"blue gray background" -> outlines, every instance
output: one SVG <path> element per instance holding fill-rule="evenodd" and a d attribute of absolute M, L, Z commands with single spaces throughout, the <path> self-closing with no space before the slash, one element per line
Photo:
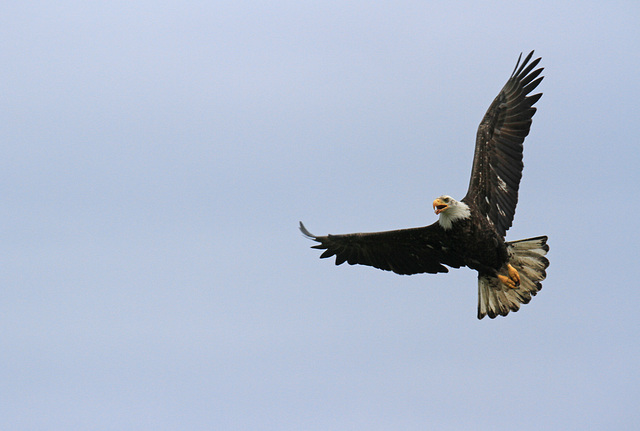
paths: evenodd
<path fill-rule="evenodd" d="M 164 1 L 7 1 L 0 17 L 0 388 L 0 428 L 10 430 L 280 430 L 635 429 L 640 424 L 638 241 L 638 177 L 640 5 L 633 1 L 596 2 L 242 1 Z M 525 147 L 525 169 L 517 213 L 508 240 L 549 234 L 551 265 L 542 292 L 528 305 L 506 318 L 476 320 L 476 273 L 466 269 L 440 275 L 403 277 L 365 267 L 333 267 L 297 232 L 298 219 L 316 234 L 385 230 L 433 223 L 432 199 L 445 193 L 461 199 L 467 190 L 477 123 L 511 72 L 519 53 L 534 49 L 544 60 L 543 96 Z"/>

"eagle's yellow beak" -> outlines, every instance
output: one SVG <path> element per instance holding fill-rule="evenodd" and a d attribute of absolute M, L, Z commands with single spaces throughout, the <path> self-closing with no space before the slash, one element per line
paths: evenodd
<path fill-rule="evenodd" d="M 433 201 L 433 206 L 436 215 L 439 215 L 440 213 L 448 208 L 448 205 L 443 202 L 440 198 L 438 198 Z"/>

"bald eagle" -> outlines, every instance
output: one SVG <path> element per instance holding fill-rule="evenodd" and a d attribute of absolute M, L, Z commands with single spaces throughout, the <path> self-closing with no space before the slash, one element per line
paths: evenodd
<path fill-rule="evenodd" d="M 540 75 L 544 68 L 536 68 L 541 59 L 532 60 L 533 50 L 521 63 L 522 53 L 510 77 L 483 117 L 478 129 L 470 182 L 466 196 L 460 201 L 446 195 L 435 198 L 432 205 L 439 220 L 429 226 L 381 232 L 318 236 L 311 234 L 300 221 L 299 227 L 304 236 L 319 243 L 311 247 L 325 250 L 320 257 L 336 256 L 335 265 L 345 263 L 366 265 L 404 275 L 423 273 L 447 273 L 448 267 L 457 268 L 465 266 L 478 271 L 478 320 L 487 315 L 492 319 L 499 315 L 505 316 L 511 311 L 517 312 L 522 304 L 527 304 L 541 288 L 549 262 L 545 256 L 549 249 L 546 236 L 506 242 L 505 236 L 513 221 L 523 167 L 523 142 L 529 131 L 536 108 L 532 106 L 541 98 L 541 93 L 530 95 L 543 79 Z"/>

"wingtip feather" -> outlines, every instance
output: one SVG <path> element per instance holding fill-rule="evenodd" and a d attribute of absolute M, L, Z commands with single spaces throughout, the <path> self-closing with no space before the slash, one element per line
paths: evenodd
<path fill-rule="evenodd" d="M 301 232 L 305 237 L 309 239 L 316 240 L 316 236 L 309 232 L 302 222 L 300 220 L 299 222 L 299 228 Z"/>

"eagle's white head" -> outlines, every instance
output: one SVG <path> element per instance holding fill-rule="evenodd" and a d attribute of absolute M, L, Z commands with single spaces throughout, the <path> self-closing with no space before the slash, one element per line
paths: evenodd
<path fill-rule="evenodd" d="M 464 202 L 459 202 L 447 195 L 443 195 L 433 201 L 433 207 L 435 211 L 435 214 L 439 215 L 439 224 L 446 230 L 451 228 L 454 221 L 461 219 L 469 218 L 471 214 L 469 207 Z"/>

